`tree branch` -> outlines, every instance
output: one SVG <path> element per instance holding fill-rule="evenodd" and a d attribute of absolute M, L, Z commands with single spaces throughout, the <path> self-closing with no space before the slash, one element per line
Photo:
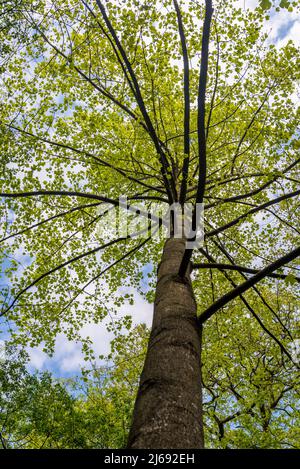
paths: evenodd
<path fill-rule="evenodd" d="M 233 202 L 247 198 L 256 195 L 278 180 L 281 176 L 281 174 L 277 174 L 279 175 L 276 175 L 268 181 L 259 187 L 248 192 L 249 193 L 241 194 L 227 198 L 222 198 L 218 199 L 221 201 L 214 202 L 206 206 L 206 209 L 211 208 L 222 203 Z M 283 170 L 282 169 L 282 174 L 284 174 L 290 170 L 300 162 L 300 158 L 299 158 L 289 165 Z M 235 180 L 238 178 L 234 178 Z"/>
<path fill-rule="evenodd" d="M 143 186 L 155 191 L 165 194 L 165 191 L 150 185 L 146 183 L 127 174 L 126 170 L 116 167 L 110 163 L 84 150 L 81 150 L 74 147 L 72 145 L 53 141 L 44 137 L 39 136 L 34 134 L 30 132 L 14 126 L 10 124 L 3 124 L 10 128 L 30 137 L 34 138 L 45 143 L 61 148 L 66 149 L 78 154 L 83 155 L 96 161 L 96 162 L 117 172 L 124 177 Z"/>
<path fill-rule="evenodd" d="M 92 254 L 94 254 L 103 249 L 126 239 L 131 236 L 130 235 L 126 237 L 121 237 L 117 239 L 110 241 L 105 244 L 83 253 L 69 260 L 64 262 L 50 270 L 42 274 L 38 277 L 32 282 L 24 288 L 17 294 L 12 302 L 5 310 L 0 313 L 0 317 L 1 316 L 7 313 L 16 303 L 20 297 L 22 295 L 42 280 L 48 276 L 69 265 Z"/>
<path fill-rule="evenodd" d="M 263 107 L 268 98 L 271 91 L 274 85 L 268 89 L 268 90 L 264 98 L 259 106 L 254 113 L 251 120 L 245 129 L 243 134 L 239 142 L 235 153 L 232 160 L 231 174 L 233 174 L 236 160 L 240 155 L 239 151 L 246 137 L 248 132 L 253 124 L 257 116 Z"/>
<path fill-rule="evenodd" d="M 97 203 L 89 204 L 79 206 L 71 209 L 62 213 L 57 214 L 46 219 L 40 221 L 36 223 L 17 232 L 11 234 L 1 239 L 0 238 L 0 243 L 5 241 L 13 237 L 18 236 L 30 230 L 40 226 L 53 220 L 79 210 L 85 209 L 86 208 L 99 206 L 102 203 L 100 202 Z"/>
<path fill-rule="evenodd" d="M 36 191 L 23 192 L 13 193 L 0 193 L 0 197 L 9 198 L 22 198 L 26 197 L 47 196 L 71 196 L 99 200 L 106 203 L 126 209 L 142 216 L 150 220 L 152 220 L 161 224 L 165 224 L 162 219 L 154 215 L 149 212 L 144 211 L 139 208 L 127 204 L 121 200 L 117 200 L 109 198 L 104 196 L 88 193 L 84 193 L 73 191 L 38 190 Z"/>
<path fill-rule="evenodd" d="M 190 149 L 190 101 L 189 78 L 189 63 L 186 39 L 183 26 L 181 12 L 177 0 L 173 0 L 173 1 L 177 16 L 178 28 L 181 44 L 183 58 L 184 72 L 184 158 L 182 170 L 182 185 L 181 183 L 179 202 L 183 205 L 185 200 L 186 194 L 189 167 Z"/>
<path fill-rule="evenodd" d="M 253 214 L 270 206 L 278 203 L 282 201 L 296 196 L 300 194 L 300 190 L 298 190 L 291 193 L 285 194 L 258 206 L 241 215 L 235 219 L 223 226 L 213 230 L 205 234 L 205 238 L 207 238 L 218 234 L 237 224 L 242 220 L 248 216 Z"/>
<path fill-rule="evenodd" d="M 300 255 L 300 246 L 292 251 L 278 259 L 277 260 L 258 272 L 249 279 L 244 282 L 229 292 L 224 295 L 208 308 L 200 315 L 199 320 L 200 324 L 202 324 L 208 319 L 217 311 L 238 296 L 245 292 L 252 287 L 261 280 L 278 269 L 296 258 Z"/>
<path fill-rule="evenodd" d="M 214 105 L 215 98 L 217 90 L 219 77 L 219 71 L 220 51 L 220 45 L 218 33 L 216 23 L 215 26 L 216 34 L 217 50 L 216 71 L 215 82 L 211 100 L 210 105 L 209 113 L 207 122 L 206 131 L 206 140 L 207 140 L 209 132 L 211 119 Z"/>
<path fill-rule="evenodd" d="M 205 268 L 213 269 L 217 269 L 232 270 L 240 272 L 247 273 L 255 274 L 259 272 L 259 270 L 238 265 L 235 265 L 223 263 L 193 263 L 192 266 L 193 269 L 207 269 Z M 281 279 L 285 279 L 289 275 L 283 274 L 269 273 L 268 277 Z M 295 277 L 295 279 L 299 282 L 300 282 L 300 278 L 299 277 Z"/>
<path fill-rule="evenodd" d="M 156 133 L 149 115 L 146 109 L 137 79 L 130 62 L 122 45 L 106 13 L 104 6 L 100 0 L 96 0 L 97 4 L 99 8 L 105 23 L 107 26 L 124 61 L 132 81 L 135 91 L 136 100 L 145 121 L 146 126 L 154 144 L 161 164 L 161 171 L 164 182 L 170 203 L 176 198 L 176 190 L 173 178 L 170 185 L 168 177 L 169 163 L 164 152 L 162 150 L 159 139 Z"/>
<path fill-rule="evenodd" d="M 151 236 L 150 236 L 144 240 L 139 244 L 126 253 L 114 262 L 104 269 L 85 284 L 67 304 L 60 313 L 59 315 L 61 315 L 65 310 L 71 306 L 71 305 L 80 294 L 90 285 L 99 278 L 105 273 L 116 265 L 135 252 L 139 249 L 151 239 Z"/>
<path fill-rule="evenodd" d="M 148 134 L 153 141 L 157 151 L 159 148 L 158 154 L 160 159 L 161 165 L 161 170 L 164 181 L 168 195 L 170 203 L 172 203 L 172 195 L 170 191 L 169 184 L 167 176 L 167 169 L 169 165 L 168 161 L 165 155 L 160 146 L 162 143 L 156 135 L 149 116 L 148 117 L 148 121 L 146 118 L 146 123 L 141 121 L 137 115 L 130 109 L 125 105 L 118 100 L 108 91 L 103 86 L 101 87 L 99 86 L 88 76 L 78 67 L 73 63 L 72 65 L 76 71 L 82 78 L 88 82 L 99 92 L 123 110 L 132 118 L 141 125 Z M 70 62 L 69 57 L 63 52 L 56 47 L 47 37 L 39 27 L 32 17 L 31 18 L 32 22 L 43 38 L 59 55 L 65 59 L 68 64 Z M 130 68 L 132 71 L 131 65 L 126 56 L 125 52 L 123 51 Z M 150 129 L 148 126 L 150 120 Z M 174 183 L 172 180 L 175 190 L 176 191 Z M 102 6 L 103 10 L 105 8 Z M 144 119 L 146 117 L 143 115 Z M 152 132 L 153 129 L 154 135 Z M 126 66 L 127 64 L 125 60 Z"/>
<path fill-rule="evenodd" d="M 237 293 L 239 297 L 251 314 L 259 324 L 266 334 L 267 334 L 275 341 L 282 351 L 289 359 L 294 365 L 298 366 L 293 360 L 291 355 L 279 339 L 266 327 L 262 321 L 248 302 L 241 293 Z M 226 270 L 220 269 L 220 270 L 235 289 L 237 288 L 236 283 L 231 279 Z M 203 255 L 211 262 L 215 263 L 213 258 L 202 249 L 200 249 Z M 228 258 L 229 256 L 221 246 L 215 243 L 217 246 L 226 256 Z M 201 316 L 197 319 L 200 321 Z M 285 327 L 284 325 L 284 329 L 286 329 Z"/>
<path fill-rule="evenodd" d="M 212 5 L 212 0 L 206 0 L 206 6 L 202 37 L 201 63 L 199 80 L 198 97 L 198 114 L 197 118 L 199 163 L 199 174 L 196 201 L 192 217 L 192 229 L 196 233 L 197 231 L 199 212 L 196 208 L 197 204 L 203 203 L 206 179 L 206 139 L 205 116 L 205 105 L 206 89 L 208 65 L 208 55 L 209 45 L 210 27 L 213 10 Z M 179 277 L 184 278 L 186 272 L 192 255 L 193 249 L 186 249 L 179 269 Z M 187 239 L 191 240 L 195 237 L 191 236 Z"/>

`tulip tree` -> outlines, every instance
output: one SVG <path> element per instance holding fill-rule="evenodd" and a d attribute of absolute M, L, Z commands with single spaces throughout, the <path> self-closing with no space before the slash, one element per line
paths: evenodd
<path fill-rule="evenodd" d="M 157 1 L 14 0 L 5 2 L 1 15 L 1 104 L 0 114 L 1 150 L 1 253 L 6 279 L 2 290 L 1 317 L 14 326 L 12 334 L 16 343 L 43 344 L 45 351 L 52 353 L 57 335 L 62 332 L 71 340 L 81 340 L 87 360 L 95 358 L 90 338 L 80 335 L 85 324 L 108 324 L 116 334 L 122 323 L 113 319 L 119 306 L 134 302 L 133 291 L 138 291 L 154 304 L 153 323 L 133 414 L 128 448 L 195 448 L 204 446 L 203 401 L 207 407 L 205 425 L 212 428 L 219 446 L 239 446 L 241 440 L 246 444 L 249 419 L 256 418 L 258 446 L 277 445 L 288 424 L 279 403 L 296 397 L 299 365 L 297 334 L 299 327 L 297 312 L 299 274 L 296 260 L 300 253 L 297 214 L 300 190 L 297 175 L 299 160 L 299 50 L 290 40 L 281 48 L 269 41 L 270 17 L 298 7 L 297 2 L 259 1 L 253 10 L 236 1 L 164 0 Z M 175 237 L 176 216 L 168 238 L 164 239 L 164 219 L 156 214 L 158 204 L 167 213 L 174 203 L 181 207 L 192 203 L 192 228 L 203 226 L 203 243 L 194 243 L 192 230 Z M 128 234 L 112 231 L 111 214 L 122 220 L 126 214 L 130 227 Z M 268 430 L 274 418 L 277 422 L 273 441 Z M 203 218 L 195 208 L 204 203 Z M 293 429 L 286 445 L 294 445 Z M 244 429 L 244 434 L 235 427 L 235 418 Z"/>

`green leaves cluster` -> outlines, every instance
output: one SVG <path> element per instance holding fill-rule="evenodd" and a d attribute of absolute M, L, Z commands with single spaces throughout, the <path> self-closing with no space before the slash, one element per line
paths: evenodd
<path fill-rule="evenodd" d="M 276 11 L 280 11 L 280 9 L 286 9 L 289 11 L 293 11 L 293 7 L 295 7 L 299 6 L 299 2 L 297 1 L 284 0 L 280 0 L 280 2 L 276 1 L 266 0 L 260 0 L 259 4 L 263 11 L 270 10 L 273 5 L 276 9 Z"/>
<path fill-rule="evenodd" d="M 7 448 L 124 448 L 126 445 L 137 387 L 145 356 L 149 332 L 142 323 L 127 334 L 118 334 L 112 343 L 111 353 L 106 359 L 106 365 L 83 370 L 83 375 L 76 378 L 54 379 L 49 373 L 31 374 L 26 369 L 27 355 L 13 348 L 6 348 L 6 359 L 0 362 L 1 445 Z M 204 386 L 204 414 L 206 447 L 214 448 L 299 448 L 299 410 L 297 406 L 299 395 L 299 382 L 290 366 L 283 367 L 275 347 L 266 340 L 254 325 L 239 332 L 240 323 L 232 322 L 228 327 L 218 321 L 210 327 L 205 336 L 203 380 Z M 229 327 L 234 334 L 229 337 Z"/>

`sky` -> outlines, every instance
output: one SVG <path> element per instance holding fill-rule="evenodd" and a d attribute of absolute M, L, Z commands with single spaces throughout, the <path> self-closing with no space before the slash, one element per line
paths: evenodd
<path fill-rule="evenodd" d="M 30 357 L 30 370 L 51 371 L 57 377 L 64 377 L 73 376 L 80 373 L 81 367 L 89 365 L 84 361 L 80 344 L 73 341 L 69 341 L 64 335 L 60 334 L 57 338 L 53 357 L 47 356 L 42 350 L 42 346 L 27 349 Z M 288 40 L 292 39 L 296 45 L 300 46 L 300 16 L 295 12 L 288 12 L 282 9 L 279 13 L 272 11 L 266 27 L 268 34 L 268 41 L 274 44 L 278 47 L 285 45 Z M 118 312 L 118 316 L 127 315 L 131 315 L 134 324 L 145 322 L 150 328 L 152 320 L 152 305 L 146 302 L 137 291 L 132 290 L 134 297 L 134 305 L 127 304 L 119 308 Z M 110 342 L 112 338 L 112 332 L 107 331 L 106 324 L 97 325 L 89 324 L 83 327 L 82 332 L 83 337 L 89 336 L 93 340 L 95 355 L 105 355 L 109 353 L 110 349 Z M 243 8 L 252 8 L 256 6 L 258 2 L 257 0 L 237 0 L 237 3 Z M 7 327 L 2 327 L 3 333 L 0 333 L 0 359 L 2 354 L 1 347 L 2 341 L 8 336 Z M 22 262 L 28 263 L 29 259 L 19 257 Z M 5 279 L 0 277 L 0 283 L 4 283 Z"/>

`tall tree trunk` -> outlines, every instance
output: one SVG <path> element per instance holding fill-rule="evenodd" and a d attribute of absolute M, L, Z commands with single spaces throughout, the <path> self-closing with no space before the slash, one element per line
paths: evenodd
<path fill-rule="evenodd" d="M 128 448 L 185 448 L 204 448 L 203 434 L 201 370 L 201 332 L 197 323 L 196 306 L 190 279 L 189 271 L 184 281 L 178 277 L 178 271 L 185 247 L 185 240 L 170 238 L 165 244 L 161 262 L 158 269 L 158 274 L 153 322 L 144 368 L 141 376 L 128 443 Z"/>

